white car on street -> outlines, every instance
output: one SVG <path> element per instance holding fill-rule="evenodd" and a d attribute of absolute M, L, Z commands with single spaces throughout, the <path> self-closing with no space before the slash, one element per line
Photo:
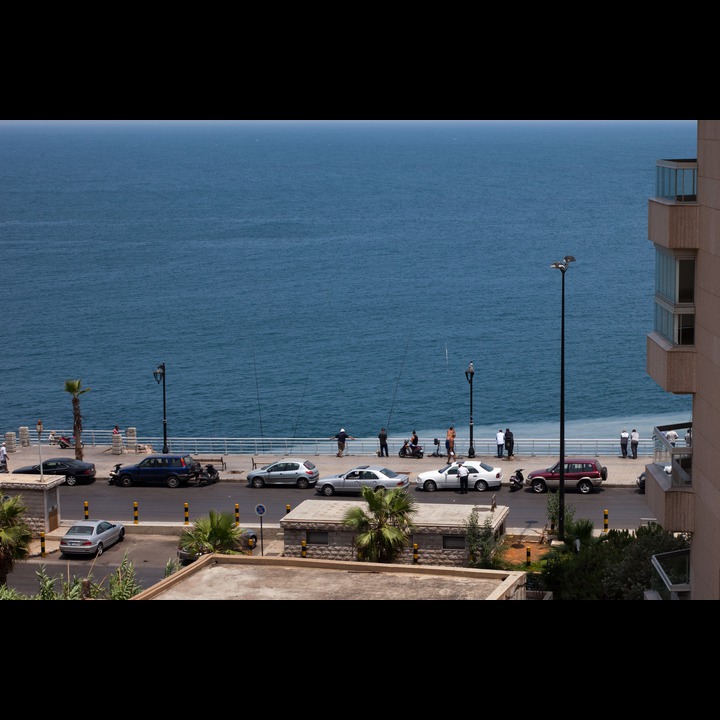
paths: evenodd
<path fill-rule="evenodd" d="M 473 488 L 479 492 L 483 492 L 489 489 L 500 489 L 503 481 L 503 472 L 501 468 L 492 466 L 482 461 L 468 459 L 462 462 L 469 471 L 468 482 L 468 488 Z M 444 489 L 460 489 L 460 482 L 457 474 L 458 466 L 457 461 L 447 465 L 438 470 L 419 473 L 416 479 L 416 490 L 422 490 L 428 492 Z"/>

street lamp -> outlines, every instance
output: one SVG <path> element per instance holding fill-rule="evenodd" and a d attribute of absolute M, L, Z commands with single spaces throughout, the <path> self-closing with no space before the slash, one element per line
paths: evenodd
<path fill-rule="evenodd" d="M 163 453 L 168 453 L 167 427 L 166 404 L 166 384 L 165 380 L 166 374 L 165 363 L 161 363 L 153 373 L 154 377 L 158 384 L 162 381 L 163 389 Z"/>
<path fill-rule="evenodd" d="M 565 274 L 570 262 L 575 261 L 575 257 L 567 255 L 559 262 L 552 263 L 550 267 L 561 270 L 562 276 L 561 325 L 561 349 L 560 382 L 560 433 L 559 484 L 558 533 L 560 539 L 564 541 L 565 529 L 565 425 L 565 410 L 564 406 L 565 398 L 565 379 L 564 375 L 565 357 Z"/>
<path fill-rule="evenodd" d="M 469 458 L 475 458 L 475 450 L 473 444 L 473 386 L 474 366 L 471 360 L 468 367 L 465 372 L 466 378 L 470 386 L 470 420 L 469 429 L 470 433 L 469 438 L 470 443 L 468 453 Z"/>
<path fill-rule="evenodd" d="M 43 425 L 42 420 L 38 419 L 36 426 L 36 429 L 38 437 L 38 451 L 39 455 L 40 467 L 41 482 L 44 482 L 44 477 L 42 457 L 41 446 L 41 438 L 43 430 Z"/>

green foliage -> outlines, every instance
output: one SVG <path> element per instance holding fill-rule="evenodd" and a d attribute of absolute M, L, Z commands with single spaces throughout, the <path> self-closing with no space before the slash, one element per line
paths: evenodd
<path fill-rule="evenodd" d="M 208 516 L 195 519 L 192 529 L 187 530 L 180 536 L 179 543 L 180 547 L 192 554 L 199 554 L 218 553 L 231 555 L 236 554 L 246 554 L 241 545 L 241 537 L 244 529 L 235 523 L 234 514 L 229 512 L 217 512 L 211 509 Z"/>
<path fill-rule="evenodd" d="M 129 562 L 127 551 L 124 556 L 121 565 L 108 577 L 108 589 L 106 597 L 111 600 L 126 600 L 138 594 L 142 589 L 137 582 L 133 564 Z"/>
<path fill-rule="evenodd" d="M 362 497 L 367 503 L 367 509 L 360 507 L 350 508 L 344 515 L 343 526 L 355 532 L 354 544 L 360 557 L 366 562 L 392 563 L 410 543 L 410 537 L 413 530 L 412 516 L 416 511 L 416 500 L 402 488 L 376 491 L 369 487 L 362 487 Z"/>
<path fill-rule="evenodd" d="M 556 600 L 642 600 L 644 591 L 653 587 L 654 573 L 651 561 L 651 555 L 690 547 L 685 537 L 676 537 L 657 525 L 639 528 L 635 533 L 625 530 L 611 530 L 597 538 L 587 539 L 588 521 L 579 521 L 566 527 L 568 543 L 547 555 L 541 575 L 542 589 L 552 591 Z M 580 550 L 576 551 L 574 538 L 584 538 L 580 542 Z"/>
<path fill-rule="evenodd" d="M 22 495 L 0 500 L 0 585 L 5 584 L 8 576 L 17 561 L 23 560 L 28 556 L 33 533 L 24 518 L 27 508 L 22 503 Z"/>
<path fill-rule="evenodd" d="M 164 578 L 168 578 L 174 573 L 178 571 L 182 568 L 182 565 L 178 559 L 179 558 L 169 558 L 166 564 L 164 572 Z"/>
<path fill-rule="evenodd" d="M 546 505 L 548 521 L 552 527 L 553 527 L 557 530 L 559 522 L 559 501 L 560 499 L 559 492 L 549 492 Z M 568 524 L 572 522 L 575 514 L 575 508 L 571 505 L 565 502 L 565 526 L 567 530 Z"/>
<path fill-rule="evenodd" d="M 473 508 L 469 517 L 464 523 L 466 530 L 466 540 L 469 553 L 468 567 L 492 569 L 499 568 L 498 551 L 502 544 L 501 540 L 497 538 L 493 530 L 491 516 L 486 516 L 482 526 L 479 522 L 477 509 Z"/>

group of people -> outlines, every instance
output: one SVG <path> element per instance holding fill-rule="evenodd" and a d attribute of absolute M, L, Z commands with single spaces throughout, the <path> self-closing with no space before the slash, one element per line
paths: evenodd
<path fill-rule="evenodd" d="M 497 457 L 504 460 L 504 452 L 507 451 L 507 459 L 509 460 L 514 458 L 514 436 L 510 429 L 506 427 L 506 430 L 499 429 L 496 435 L 497 453 Z"/>
<path fill-rule="evenodd" d="M 621 457 L 626 458 L 637 459 L 638 455 L 639 433 L 634 427 L 631 433 L 628 433 L 624 427 L 620 435 Z"/>

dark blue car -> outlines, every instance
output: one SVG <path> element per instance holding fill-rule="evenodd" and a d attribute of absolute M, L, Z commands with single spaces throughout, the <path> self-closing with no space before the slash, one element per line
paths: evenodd
<path fill-rule="evenodd" d="M 169 487 L 174 488 L 187 484 L 191 481 L 196 481 L 201 471 L 201 464 L 188 454 L 153 454 L 147 456 L 141 461 L 132 465 L 123 465 L 110 473 L 109 483 L 129 487 L 136 485 L 163 484 Z"/>

